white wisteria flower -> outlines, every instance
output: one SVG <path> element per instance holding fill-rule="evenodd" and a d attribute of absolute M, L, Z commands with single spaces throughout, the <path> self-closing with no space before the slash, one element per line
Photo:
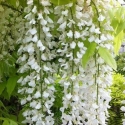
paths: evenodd
<path fill-rule="evenodd" d="M 104 16 L 100 14 L 98 20 L 100 21 L 104 21 L 105 17 Z"/>
<path fill-rule="evenodd" d="M 78 41 L 78 46 L 79 48 L 83 48 L 84 46 L 83 42 Z"/>
<path fill-rule="evenodd" d="M 41 93 L 38 91 L 34 94 L 34 98 L 37 98 L 41 97 Z"/>
<path fill-rule="evenodd" d="M 44 91 L 43 94 L 43 95 L 44 98 L 48 98 L 49 97 L 49 93 L 48 93 Z"/>
<path fill-rule="evenodd" d="M 73 32 L 70 30 L 67 34 L 68 37 L 71 38 L 73 37 Z"/>
<path fill-rule="evenodd" d="M 76 47 L 76 43 L 73 41 L 74 42 L 70 43 L 70 48 L 74 49 Z"/>
<path fill-rule="evenodd" d="M 80 34 L 78 31 L 75 31 L 74 36 L 77 40 L 78 37 L 79 39 L 81 35 Z"/>
<path fill-rule="evenodd" d="M 72 97 L 71 93 L 70 93 L 66 95 L 66 97 L 69 101 Z"/>
<path fill-rule="evenodd" d="M 42 43 L 40 39 L 37 43 L 37 47 L 39 47 L 41 51 L 44 51 L 45 49 L 45 47 Z"/>
<path fill-rule="evenodd" d="M 27 0 L 27 4 L 33 4 L 33 0 Z"/>
<path fill-rule="evenodd" d="M 34 29 L 30 29 L 29 32 L 33 35 L 35 35 L 37 32 L 36 28 L 32 28 Z"/>
<path fill-rule="evenodd" d="M 28 84 L 29 86 L 34 87 L 36 86 L 35 80 L 31 80 Z"/>

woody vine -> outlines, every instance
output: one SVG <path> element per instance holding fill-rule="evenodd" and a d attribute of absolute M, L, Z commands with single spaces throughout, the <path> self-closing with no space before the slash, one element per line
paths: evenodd
<path fill-rule="evenodd" d="M 25 119 L 22 122 L 22 124 L 39 125 L 55 125 L 59 124 L 66 125 L 106 125 L 107 123 L 109 103 L 111 99 L 109 87 L 112 82 L 112 72 L 117 69 L 116 63 L 114 59 L 115 56 L 118 52 L 122 40 L 124 36 L 124 31 L 125 27 L 120 27 L 121 23 L 125 23 L 122 18 L 125 14 L 125 10 L 114 0 L 62 0 L 64 1 L 58 0 L 13 0 L 15 1 L 7 0 L 1 0 L 0 11 L 2 15 L 0 19 L 2 26 L 0 35 L 1 39 L 0 43 L 1 51 L 0 58 L 3 63 L 7 57 L 12 61 L 6 60 L 6 65 L 19 66 L 14 76 L 10 77 L 6 85 L 8 95 L 11 96 L 14 87 L 10 89 L 11 85 L 18 83 L 18 96 L 23 109 L 22 110 L 22 114 Z M 11 120 L 0 117 L 3 122 L 17 124 L 17 123 Z M 13 61 L 13 51 L 17 50 L 16 55 L 17 60 Z M 1 72 L 1 85 L 4 83 L 3 78 L 5 73 Z M 114 22 L 118 21 L 117 26 Z M 15 79 L 13 83 L 11 79 Z M 58 114 L 58 122 L 56 116 Z M 120 12 L 123 12 L 122 16 Z"/>

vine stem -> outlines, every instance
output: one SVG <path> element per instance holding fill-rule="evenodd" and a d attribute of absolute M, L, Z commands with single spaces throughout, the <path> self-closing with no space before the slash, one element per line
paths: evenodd
<path fill-rule="evenodd" d="M 74 25 L 74 23 L 72 27 L 73 32 L 73 36 L 72 40 L 74 41 L 75 40 L 74 35 L 75 30 Z M 73 91 L 74 85 L 72 80 L 71 90 L 71 94 L 73 94 Z M 72 59 L 72 75 L 74 71 L 74 60 L 73 61 Z M 71 14 L 72 20 L 73 18 L 73 13 L 71 8 L 70 7 Z M 74 49 L 72 50 L 73 56 L 73 58 L 74 59 Z"/>
<path fill-rule="evenodd" d="M 43 81 L 42 76 L 43 74 L 42 69 L 40 69 L 40 79 L 41 89 L 41 98 L 42 110 L 43 113 L 43 97 L 42 99 L 43 91 Z M 38 38 L 40 41 L 41 33 L 41 29 L 40 20 L 38 20 Z M 40 50 L 39 51 L 39 55 L 38 59 L 39 57 L 39 62 L 40 68 L 42 67 L 41 57 L 41 53 L 42 54 Z M 38 0 L 38 11 L 40 11 L 40 1 Z"/>
<path fill-rule="evenodd" d="M 99 72 L 100 67 L 99 62 L 97 65 L 97 57 L 99 57 L 98 51 L 96 49 L 95 52 L 95 65 L 97 68 L 97 74 L 96 72 L 95 77 L 96 91 L 96 95 L 97 93 L 96 98 L 97 96 L 96 101 L 97 106 L 99 103 L 99 86 L 97 82 L 97 76 L 98 78 L 100 73 Z M 96 5 L 93 0 L 91 0 L 91 2 L 94 6 L 97 14 L 98 19 L 99 18 L 99 14 L 98 9 Z M 99 21 L 97 21 L 98 23 L 98 25 L 101 31 L 101 25 Z M 98 118 L 96 114 L 96 120 Z M 99 35 L 99 40 L 100 38 L 100 33 Z"/>
<path fill-rule="evenodd" d="M 97 82 L 97 77 L 99 77 L 99 71 L 100 67 L 98 63 L 97 65 L 97 57 L 96 56 L 100 57 L 99 56 L 97 49 L 95 52 L 95 64 L 97 67 L 97 73 L 95 75 L 95 81 L 97 93 L 97 98 L 96 102 L 98 106 L 99 91 L 99 86 Z M 93 0 L 91 0 L 91 2 L 94 6 L 97 14 L 97 17 L 99 17 L 99 14 L 98 9 L 96 5 Z M 100 29 L 101 29 L 101 26 L 100 21 L 97 21 Z M 99 40 L 100 38 L 100 33 L 99 35 Z"/>

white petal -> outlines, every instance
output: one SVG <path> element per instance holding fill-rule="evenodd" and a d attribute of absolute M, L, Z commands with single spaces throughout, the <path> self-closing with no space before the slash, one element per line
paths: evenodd
<path fill-rule="evenodd" d="M 34 89 L 35 88 L 29 88 L 25 91 L 30 94 L 33 93 Z"/>
<path fill-rule="evenodd" d="M 21 105 L 27 104 L 26 103 L 26 99 L 21 99 Z"/>
<path fill-rule="evenodd" d="M 73 98 L 74 101 L 78 102 L 79 100 L 79 96 L 78 95 L 74 95 Z"/>
<path fill-rule="evenodd" d="M 125 107 L 123 105 L 120 109 L 123 111 L 125 111 Z"/>
<path fill-rule="evenodd" d="M 66 95 L 66 97 L 69 101 L 70 100 L 72 96 L 70 92 L 69 94 Z"/>
<path fill-rule="evenodd" d="M 30 29 L 29 32 L 33 35 L 37 33 L 37 32 L 36 28 L 32 28 L 34 29 Z"/>
<path fill-rule="evenodd" d="M 67 34 L 68 37 L 71 38 L 73 37 L 73 32 L 70 30 Z"/>
<path fill-rule="evenodd" d="M 42 43 L 40 39 L 37 43 L 37 47 L 40 47 L 40 50 L 43 51 L 45 50 L 45 47 Z"/>
<path fill-rule="evenodd" d="M 38 40 L 38 39 L 37 35 L 34 35 L 34 37 L 32 39 L 33 42 L 37 42 Z"/>
<path fill-rule="evenodd" d="M 44 92 L 43 91 L 43 96 L 44 98 L 48 98 L 49 94 L 50 93 Z"/>
<path fill-rule="evenodd" d="M 33 4 L 33 0 L 27 0 L 27 4 Z"/>
<path fill-rule="evenodd" d="M 51 69 L 49 68 L 48 68 L 45 64 L 43 67 L 44 71 L 49 71 Z"/>
<path fill-rule="evenodd" d="M 35 108 L 37 104 L 37 102 L 35 101 L 31 102 L 30 103 L 30 107 Z"/>
<path fill-rule="evenodd" d="M 51 5 L 49 1 L 47 0 L 42 0 L 42 2 L 41 2 L 43 6 L 50 6 Z"/>
<path fill-rule="evenodd" d="M 38 121 L 38 115 L 35 115 L 32 117 L 32 121 Z"/>
<path fill-rule="evenodd" d="M 77 56 L 80 60 L 82 57 L 84 55 L 79 52 L 77 52 Z"/>
<path fill-rule="evenodd" d="M 99 16 L 98 20 L 101 21 L 102 21 L 106 18 L 104 16 L 100 15 Z"/>
<path fill-rule="evenodd" d="M 70 43 L 70 48 L 74 49 L 76 47 L 76 43 L 73 41 L 74 42 Z"/>
<path fill-rule="evenodd" d="M 41 57 L 42 60 L 46 61 L 47 59 L 46 55 L 44 54 L 42 54 Z"/>
<path fill-rule="evenodd" d="M 33 7 L 32 11 L 34 14 L 37 12 L 37 9 L 35 5 L 34 8 Z"/>
<path fill-rule="evenodd" d="M 43 19 L 43 17 L 41 13 L 38 13 L 38 20 L 41 19 Z"/>
<path fill-rule="evenodd" d="M 57 22 L 58 23 L 60 24 L 64 22 L 63 17 L 62 15 Z"/>
<path fill-rule="evenodd" d="M 104 34 L 102 34 L 100 39 L 103 41 L 106 41 L 107 39 Z"/>
<path fill-rule="evenodd" d="M 81 35 L 80 34 L 78 31 L 75 31 L 75 35 L 74 33 L 75 38 L 80 38 Z"/>
<path fill-rule="evenodd" d="M 76 78 L 75 74 L 74 76 L 73 74 L 70 78 L 72 79 L 70 80 L 75 80 Z"/>
<path fill-rule="evenodd" d="M 59 28 L 60 30 L 64 30 L 66 27 L 66 21 L 60 25 Z"/>
<path fill-rule="evenodd" d="M 36 109 L 40 109 L 41 107 L 41 103 L 39 102 L 35 107 Z"/>
<path fill-rule="evenodd" d="M 45 83 L 50 84 L 50 82 L 46 77 L 44 80 Z"/>
<path fill-rule="evenodd" d="M 47 21 L 43 19 L 42 19 L 40 23 L 41 23 L 41 25 L 45 26 L 47 23 Z"/>
<path fill-rule="evenodd" d="M 52 23 L 53 23 L 53 20 L 51 18 L 47 17 L 47 22 Z"/>
<path fill-rule="evenodd" d="M 32 19 L 30 22 L 30 24 L 35 24 L 36 23 L 35 19 Z"/>
<path fill-rule="evenodd" d="M 62 15 L 67 16 L 68 16 L 68 10 L 64 10 L 66 11 L 62 11 Z"/>
<path fill-rule="evenodd" d="M 100 34 L 101 33 L 99 28 L 96 28 L 95 31 L 95 33 Z"/>
<path fill-rule="evenodd" d="M 32 87 L 35 87 L 36 86 L 35 81 L 36 80 L 33 80 L 28 83 L 28 85 Z"/>
<path fill-rule="evenodd" d="M 84 45 L 83 42 L 78 42 L 78 46 L 79 48 L 83 48 Z"/>
<path fill-rule="evenodd" d="M 88 40 L 90 42 L 96 41 L 95 40 L 95 38 L 92 34 Z"/>
<path fill-rule="evenodd" d="M 38 91 L 34 94 L 34 98 L 37 98 L 41 97 L 41 93 Z"/>
<path fill-rule="evenodd" d="M 98 107 L 98 105 L 94 103 L 93 102 L 92 107 L 95 109 L 99 108 Z"/>
<path fill-rule="evenodd" d="M 95 25 L 92 25 L 91 29 L 90 27 L 90 32 L 93 33 L 95 32 Z"/>
<path fill-rule="evenodd" d="M 31 101 L 32 99 L 33 98 L 29 95 L 28 94 L 27 101 Z"/>
<path fill-rule="evenodd" d="M 49 27 L 44 26 L 43 29 L 44 33 L 47 33 L 49 31 Z"/>

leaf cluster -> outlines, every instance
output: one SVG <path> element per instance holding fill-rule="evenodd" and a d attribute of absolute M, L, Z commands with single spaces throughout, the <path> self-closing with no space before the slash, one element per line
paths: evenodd
<path fill-rule="evenodd" d="M 125 89 L 125 80 L 124 76 L 119 73 L 115 73 L 113 76 L 113 83 L 111 87 L 110 86 L 111 91 L 111 95 L 112 99 L 110 102 L 110 106 L 111 106 L 109 110 L 109 114 L 110 116 L 108 120 L 108 125 L 122 125 L 123 113 L 120 109 L 122 105 L 125 105 L 120 102 L 124 100 L 125 100 L 125 94 L 123 92 Z"/>
<path fill-rule="evenodd" d="M 117 57 L 116 55 L 117 68 L 117 73 L 119 73 L 125 76 L 125 53 L 120 53 Z"/>
<path fill-rule="evenodd" d="M 114 52 L 118 55 L 119 50 L 121 46 L 122 41 L 124 40 L 125 28 L 125 20 L 124 22 L 125 14 L 125 8 L 123 7 L 114 7 L 113 9 L 109 11 L 110 18 L 111 22 L 111 26 L 112 26 L 114 30 L 113 34 L 114 38 Z"/>

